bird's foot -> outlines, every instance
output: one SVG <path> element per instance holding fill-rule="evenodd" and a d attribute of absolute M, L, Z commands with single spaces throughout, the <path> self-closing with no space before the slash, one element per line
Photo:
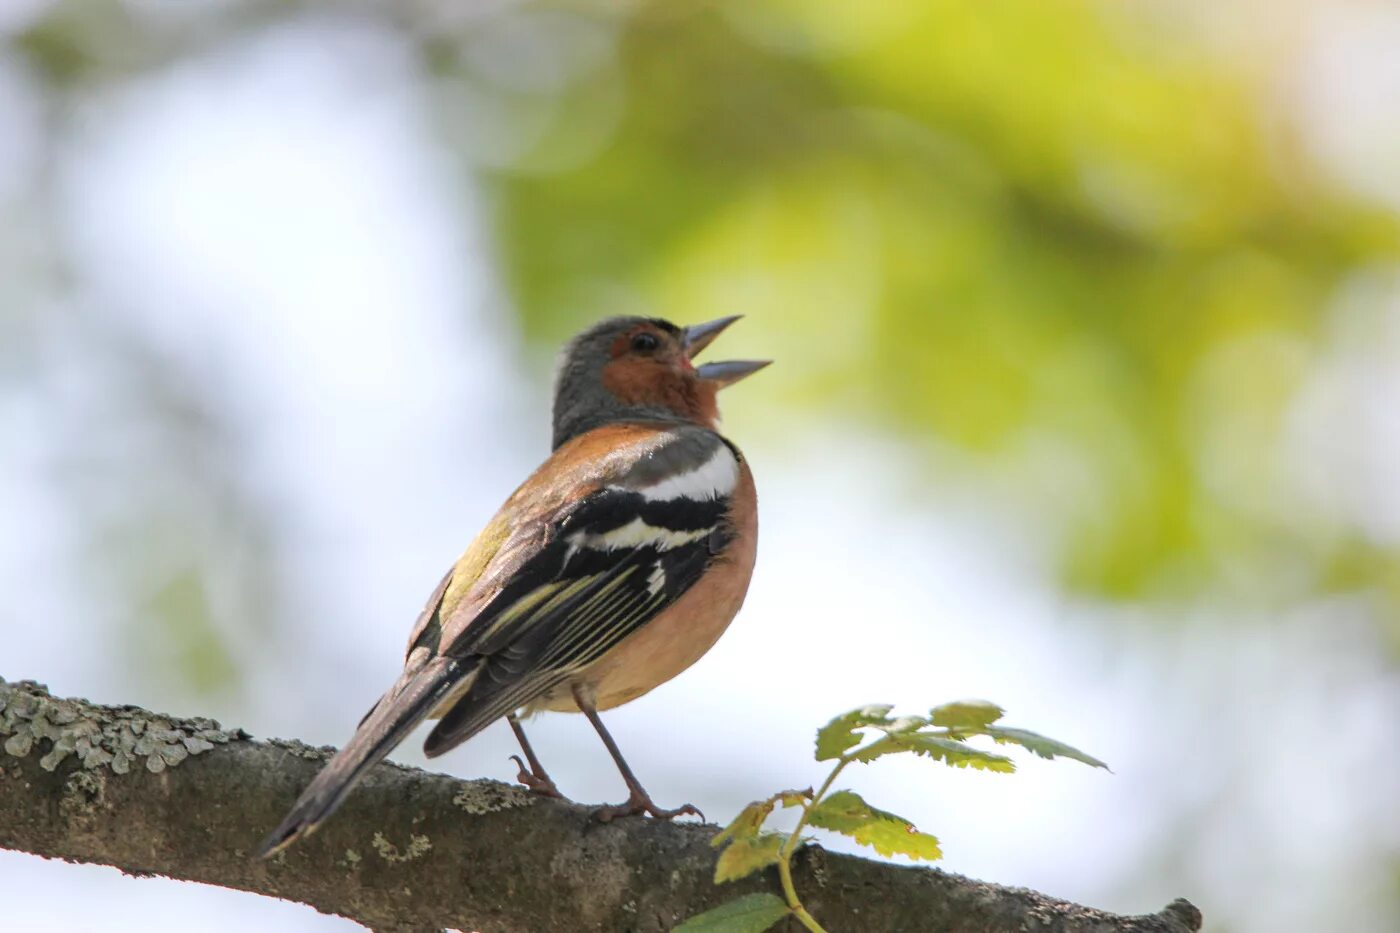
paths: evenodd
<path fill-rule="evenodd" d="M 704 814 L 692 804 L 686 804 L 678 808 L 669 810 L 658 807 L 643 790 L 634 789 L 624 804 L 602 806 L 595 815 L 600 822 L 607 823 L 618 817 L 645 814 L 655 819 L 670 820 L 683 815 L 694 815 L 704 821 Z"/>
<path fill-rule="evenodd" d="M 563 800 L 567 799 L 558 789 L 553 780 L 542 770 L 536 771 L 529 770 L 519 756 L 509 756 L 518 766 L 517 782 L 527 788 L 530 793 L 545 797 Z"/>

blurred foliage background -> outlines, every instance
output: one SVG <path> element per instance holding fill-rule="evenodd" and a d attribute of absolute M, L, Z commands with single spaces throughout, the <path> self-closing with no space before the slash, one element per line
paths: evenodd
<path fill-rule="evenodd" d="M 1393 929 L 1400 920 L 1400 654 L 1400 216 L 1400 14 L 1386 4 L 952 0 L 672 2 L 8 0 L 0 21 L 0 349 L 0 502 L 7 514 L 5 639 L 33 635 L 0 674 L 51 679 L 60 690 L 240 717 L 268 731 L 341 733 L 344 703 L 320 690 L 345 668 L 382 681 L 403 620 L 494 502 L 543 454 L 549 363 L 561 339 L 608 313 L 656 313 L 684 322 L 744 313 L 722 352 L 780 360 L 726 407 L 732 433 L 759 458 L 768 512 L 772 645 L 783 645 L 781 609 L 812 579 L 811 549 L 851 585 L 884 587 L 902 623 L 861 620 L 865 649 L 884 639 L 946 623 L 962 653 L 990 657 L 966 689 L 981 693 L 1034 669 L 1019 713 L 1143 777 L 1112 815 L 1068 808 L 1075 818 L 1147 826 L 1062 875 L 992 875 L 1135 911 L 1192 896 L 1218 930 Z M 918 548 L 937 538 L 943 555 L 983 554 L 976 591 L 1041 607 L 1005 631 L 900 582 L 962 574 Z M 1054 701 L 1074 723 L 1107 706 L 1117 728 L 1079 736 L 1035 712 Z M 940 701 L 961 668 L 950 658 L 944 679 L 909 680 L 915 703 Z M 275 716 L 293 671 L 309 695 L 292 721 Z M 786 716 L 798 732 L 837 710 L 808 704 Z M 1007 871 L 993 847 L 961 870 Z M 810 621 L 840 632 L 849 615 Z"/>

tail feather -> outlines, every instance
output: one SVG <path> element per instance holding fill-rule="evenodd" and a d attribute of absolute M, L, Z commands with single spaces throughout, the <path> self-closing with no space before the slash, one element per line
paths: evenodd
<path fill-rule="evenodd" d="M 428 758 L 436 758 L 468 740 L 493 722 L 525 704 L 543 689 L 525 692 L 516 685 L 504 688 L 492 684 L 487 676 L 473 684 L 473 689 L 446 710 L 425 740 L 424 751 Z"/>
<path fill-rule="evenodd" d="M 259 858 L 267 858 L 312 832 L 333 813 L 366 772 L 397 746 L 470 671 L 453 660 L 437 658 L 413 673 L 407 673 L 378 702 L 364 719 L 350 740 L 326 765 L 305 789 L 281 824 L 261 842 L 256 853 Z"/>

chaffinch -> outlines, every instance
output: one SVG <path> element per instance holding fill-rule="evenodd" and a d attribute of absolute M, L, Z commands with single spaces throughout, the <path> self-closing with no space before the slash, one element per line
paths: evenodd
<path fill-rule="evenodd" d="M 599 734 L 630 790 L 627 802 L 599 810 L 601 820 L 638 813 L 665 819 L 698 811 L 690 804 L 670 811 L 656 806 L 630 769 L 597 714 L 646 694 L 691 666 L 718 640 L 744 600 L 754 564 L 757 530 L 755 489 L 748 465 L 737 447 L 718 433 L 717 391 L 766 366 L 768 361 L 691 362 L 736 316 L 684 328 L 655 318 L 621 317 L 603 321 L 573 338 L 564 351 L 554 393 L 553 453 L 507 500 L 433 592 L 412 631 L 401 676 L 369 711 L 346 746 L 327 763 L 258 852 L 265 858 L 307 834 L 328 818 L 362 776 L 427 717 L 439 720 L 424 742 L 428 757 L 442 755 L 503 716 L 513 728 L 529 766 L 517 759 L 520 781 L 537 793 L 560 796 L 525 737 L 518 717 L 545 710 L 582 712 Z"/>

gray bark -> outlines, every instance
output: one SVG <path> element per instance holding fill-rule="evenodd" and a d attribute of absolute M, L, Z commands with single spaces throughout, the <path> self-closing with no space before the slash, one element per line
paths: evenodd
<path fill-rule="evenodd" d="M 331 752 L 281 740 L 258 742 L 209 720 L 168 717 L 132 707 L 106 707 L 52 697 L 37 683 L 0 683 L 0 846 L 47 857 L 115 866 L 129 873 L 197 881 L 298 901 L 379 930 L 458 930 L 508 933 L 558 930 L 659 931 L 742 893 L 779 890 L 772 873 L 721 886 L 712 883 L 715 854 L 709 843 L 716 827 L 627 819 L 600 825 L 585 806 L 533 798 L 517 788 L 487 780 L 465 781 L 390 764 L 377 766 L 334 818 L 315 835 L 266 863 L 248 856 L 264 832 L 273 827 Z M 935 870 L 881 863 L 807 847 L 797 856 L 797 886 L 809 909 L 832 931 L 1130 931 L 1178 933 L 1200 929 L 1200 912 L 1181 899 L 1154 915 L 1115 916 L 1030 891 L 985 884 Z"/>

